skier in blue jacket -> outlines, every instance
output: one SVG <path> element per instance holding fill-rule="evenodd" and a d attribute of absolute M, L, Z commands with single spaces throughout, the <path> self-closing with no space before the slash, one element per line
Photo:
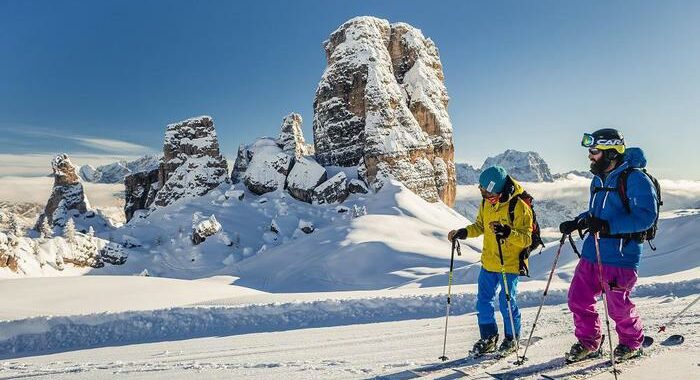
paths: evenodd
<path fill-rule="evenodd" d="M 643 337 L 643 327 L 641 319 L 629 296 L 637 280 L 637 272 L 646 231 L 656 222 L 658 210 L 656 189 L 649 177 L 639 169 L 647 165 L 641 148 L 626 148 L 622 134 L 614 129 L 602 129 L 590 134 L 585 134 L 581 145 L 589 148 L 589 156 L 593 177 L 590 188 L 589 209 L 573 220 L 560 223 L 561 233 L 569 234 L 577 230 L 588 229 L 589 233 L 584 242 L 582 258 L 577 265 L 568 295 L 570 309 L 573 313 L 577 343 L 573 345 L 567 356 L 568 361 L 577 361 L 595 356 L 601 343 L 601 326 L 595 306 L 597 297 L 602 291 L 595 244 L 595 233 L 599 234 L 599 247 L 602 265 L 602 284 L 605 288 L 610 316 L 616 323 L 619 344 L 614 351 L 617 360 L 625 360 L 640 354 Z M 630 205 L 628 209 L 620 194 L 618 179 L 626 171 L 625 192 Z"/>

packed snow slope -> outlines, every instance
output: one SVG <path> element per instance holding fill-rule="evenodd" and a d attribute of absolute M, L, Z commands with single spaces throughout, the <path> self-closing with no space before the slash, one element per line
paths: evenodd
<path fill-rule="evenodd" d="M 223 305 L 217 299 L 198 306 L 178 307 L 163 310 L 36 318 L 0 323 L 0 378 L 92 379 L 105 377 L 166 379 L 190 377 L 212 379 L 236 378 L 355 379 L 408 379 L 417 378 L 409 370 L 436 363 L 442 349 L 444 326 L 444 294 L 398 297 L 390 293 L 389 297 L 368 297 L 328 299 L 309 302 L 279 302 L 255 304 Z M 635 300 L 643 317 L 647 332 L 658 340 L 644 358 L 620 365 L 620 379 L 692 379 L 700 375 L 696 360 L 700 351 L 700 311 L 692 308 L 663 334 L 654 333 L 658 326 L 665 324 L 693 300 L 699 288 L 695 286 L 641 286 L 635 294 Z M 563 354 L 574 341 L 571 318 L 565 305 L 565 292 L 556 290 L 543 309 L 535 334 L 544 339 L 530 347 L 527 364 L 516 368 L 509 359 L 487 367 L 469 369 L 470 379 L 490 379 L 486 372 L 524 371 L 523 379 L 540 379 L 540 373 L 572 374 L 573 368 L 561 368 Z M 462 358 L 478 336 L 472 298 L 461 292 L 453 301 L 456 307 L 450 320 L 446 354 L 453 359 Z M 532 294 L 532 299 L 521 302 L 525 331 L 530 331 L 526 324 L 534 319 L 539 299 Z M 597 359 L 583 367 L 604 380 L 612 378 L 605 359 Z M 682 346 L 668 347 L 658 344 L 672 333 L 683 333 L 687 340 Z M 460 378 L 458 374 L 449 370 L 438 372 L 426 378 Z M 117 280 L 103 283 L 108 287 L 120 284 Z M 67 278 L 52 278 L 47 281 L 63 282 Z M 266 295 L 251 295 L 261 301 Z M 122 303 L 127 299 L 122 297 L 113 303 Z M 154 290 L 146 285 L 143 290 Z"/>
<path fill-rule="evenodd" d="M 376 195 L 353 194 L 341 205 L 313 205 L 293 199 L 281 190 L 258 196 L 237 185 L 223 185 L 202 197 L 180 200 L 169 206 L 156 209 L 146 218 L 136 218 L 119 229 L 97 231 L 99 235 L 112 241 L 121 242 L 128 248 L 129 258 L 125 264 L 90 270 L 90 274 L 134 275 L 146 271 L 153 276 L 187 279 L 203 278 L 218 275 L 232 275 L 240 278 L 234 284 L 271 292 L 298 292 L 383 289 L 442 272 L 449 266 L 450 246 L 445 236 L 450 229 L 463 227 L 470 222 L 442 203 L 430 204 L 395 181 L 387 183 Z M 192 221 L 214 215 L 222 229 L 197 246 L 191 240 Z M 480 240 L 474 240 L 464 244 L 459 261 L 473 264 L 479 260 Z"/>

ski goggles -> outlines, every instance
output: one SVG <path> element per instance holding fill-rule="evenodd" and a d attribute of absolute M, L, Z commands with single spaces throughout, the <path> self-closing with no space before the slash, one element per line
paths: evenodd
<path fill-rule="evenodd" d="M 582 146 L 588 148 L 593 147 L 595 144 L 595 138 L 592 134 L 586 133 L 584 133 L 581 143 Z"/>
<path fill-rule="evenodd" d="M 489 192 L 489 191 L 480 185 L 478 187 L 481 193 L 482 197 L 482 198 L 487 199 L 494 198 L 498 199 L 500 196 L 500 194 L 496 193 Z"/>
<path fill-rule="evenodd" d="M 625 150 L 624 140 L 620 139 L 596 139 L 592 134 L 588 133 L 584 133 L 581 143 L 582 146 L 591 149 L 603 150 L 610 149 L 615 149 L 618 153 L 623 154 Z M 590 152 L 593 154 L 598 154 L 596 153 Z"/>

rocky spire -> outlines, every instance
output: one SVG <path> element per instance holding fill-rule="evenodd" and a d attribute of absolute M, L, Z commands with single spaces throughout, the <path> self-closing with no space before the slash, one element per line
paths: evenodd
<path fill-rule="evenodd" d="M 68 210 L 75 210 L 79 213 L 86 213 L 89 207 L 89 203 L 84 193 L 83 186 L 74 166 L 66 154 L 59 154 L 52 160 L 51 164 L 53 172 L 54 182 L 52 192 L 42 215 L 38 219 L 47 218 L 49 225 L 55 225 L 64 226 L 68 219 Z"/>
<path fill-rule="evenodd" d="M 297 157 L 301 157 L 313 154 L 314 150 L 312 145 L 306 143 L 303 135 L 302 126 L 302 116 L 296 113 L 292 113 L 284 117 L 281 128 L 280 134 L 277 140 L 277 143 L 281 148 L 284 153 Z"/>
<path fill-rule="evenodd" d="M 355 166 L 360 165 L 366 181 L 376 188 L 381 187 L 384 178 L 390 174 L 425 199 L 432 202 L 440 200 L 451 206 L 454 202 L 456 187 L 452 138 L 452 128 L 447 111 L 448 96 L 443 81 L 442 68 L 437 49 L 432 41 L 424 37 L 420 31 L 407 24 L 390 24 L 385 20 L 369 17 L 358 17 L 348 21 L 331 35 L 325 46 L 328 64 L 316 92 L 313 123 L 316 158 L 321 165 Z"/>

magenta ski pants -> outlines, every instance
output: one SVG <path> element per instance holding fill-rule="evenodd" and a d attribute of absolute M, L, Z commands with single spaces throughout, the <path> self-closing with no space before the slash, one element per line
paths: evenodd
<path fill-rule="evenodd" d="M 599 314 L 596 309 L 596 298 L 602 291 L 600 284 L 598 266 L 585 259 L 581 259 L 576 268 L 568 293 L 568 306 L 572 313 L 575 327 L 575 336 L 586 348 L 594 350 L 600 346 L 602 334 Z M 610 318 L 615 321 L 616 329 L 620 343 L 634 349 L 640 348 L 643 340 L 643 328 L 641 319 L 634 304 L 629 296 L 637 280 L 637 274 L 634 269 L 603 265 L 603 283 L 605 287 Z"/>

